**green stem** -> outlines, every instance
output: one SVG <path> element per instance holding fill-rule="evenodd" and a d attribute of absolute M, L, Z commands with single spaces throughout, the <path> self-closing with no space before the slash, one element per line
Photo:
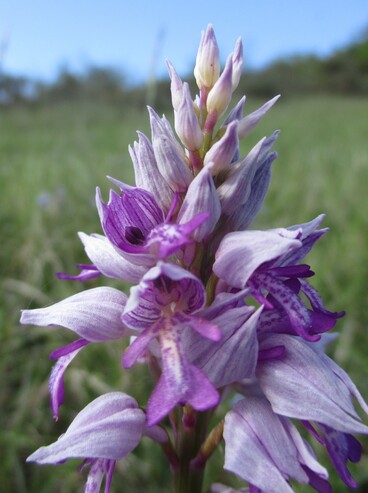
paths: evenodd
<path fill-rule="evenodd" d="M 196 468 L 190 467 L 191 461 L 196 457 L 205 438 L 207 431 L 208 413 L 199 413 L 192 410 L 187 405 L 184 411 L 180 431 L 178 435 L 177 452 L 179 462 L 179 466 L 174 475 L 174 493 L 201 493 L 204 473 L 204 467 Z"/>

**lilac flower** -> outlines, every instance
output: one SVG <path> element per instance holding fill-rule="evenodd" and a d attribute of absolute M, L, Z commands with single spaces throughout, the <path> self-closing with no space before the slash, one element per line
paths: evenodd
<path fill-rule="evenodd" d="M 163 259 L 171 255 L 192 241 L 190 237 L 191 233 L 208 218 L 208 213 L 199 214 L 186 223 L 179 225 L 169 223 L 171 213 L 164 219 L 164 214 L 151 194 L 143 189 L 133 188 L 124 190 L 120 196 L 115 192 L 111 190 L 108 205 L 102 201 L 99 190 L 97 194 L 97 204 L 100 215 L 102 226 L 107 237 L 123 256 L 133 264 L 151 266 L 159 259 Z M 172 209 L 177 205 L 174 201 Z"/>
<path fill-rule="evenodd" d="M 121 460 L 138 445 L 142 437 L 146 433 L 145 416 L 133 398 L 121 392 L 113 392 L 99 397 L 93 401 L 78 414 L 65 433 L 55 443 L 39 449 L 30 456 L 27 461 L 42 464 L 59 464 L 70 458 L 84 458 L 86 463 L 90 466 L 85 492 L 90 493 L 98 493 L 105 475 L 106 479 L 105 493 L 109 493 L 114 469 L 116 461 Z M 165 432 L 157 428 L 149 431 L 149 435 L 157 441 L 163 442 L 167 440 Z"/>
<path fill-rule="evenodd" d="M 333 327 L 337 318 L 341 317 L 344 313 L 333 313 L 325 310 L 317 292 L 304 280 L 314 274 L 307 265 L 294 264 L 302 259 L 315 243 L 327 230 L 316 230 L 323 216 L 311 222 L 286 229 L 263 231 L 245 231 L 228 234 L 221 243 L 216 254 L 216 260 L 213 267 L 215 273 L 232 287 L 241 289 L 248 286 L 252 289 L 252 294 L 260 303 L 264 304 L 268 311 L 263 312 L 261 323 L 263 330 L 279 331 L 280 329 L 297 334 L 308 340 L 316 340 L 320 338 L 319 334 Z M 312 310 L 307 308 L 299 295 L 300 291 L 304 292 L 311 302 Z M 266 298 L 263 293 L 268 293 Z"/>
<path fill-rule="evenodd" d="M 124 311 L 123 320 L 126 325 L 138 331 L 139 335 L 126 351 L 123 358 L 123 363 L 126 368 L 131 367 L 136 361 L 148 348 L 149 343 L 154 339 L 158 340 L 161 349 L 162 367 L 162 374 L 156 387 L 148 402 L 147 413 L 148 424 L 152 425 L 158 422 L 171 411 L 176 404 L 188 402 L 194 409 L 205 410 L 216 405 L 219 399 L 218 394 L 204 373 L 188 361 L 182 349 L 181 339 L 183 331 L 191 329 L 197 332 L 203 337 L 213 340 L 217 340 L 222 336 L 217 326 L 195 315 L 205 304 L 205 292 L 200 280 L 185 270 L 171 264 L 159 263 L 143 277 L 139 285 L 131 289 L 131 293 Z"/>
<path fill-rule="evenodd" d="M 278 99 L 278 95 L 250 114 L 243 116 L 245 96 L 224 116 L 241 76 L 243 62 L 242 43 L 239 38 L 221 73 L 219 51 L 212 25 L 201 36 L 194 72 L 199 92 L 193 101 L 188 84 L 182 81 L 172 64 L 168 62 L 176 135 L 168 120 L 149 108 L 151 139 L 138 131 L 138 139 L 129 150 L 133 162 L 135 186 L 110 178 L 120 192 L 111 191 L 106 204 L 97 188 L 97 206 L 104 235 L 78 233 L 91 264 L 79 264 L 79 275 L 57 274 L 62 279 L 83 281 L 102 276 L 132 283 L 129 297 L 115 288 L 103 287 L 87 290 L 48 307 L 22 311 L 21 323 L 64 327 L 78 334 L 77 340 L 53 351 L 50 359 L 57 360 L 50 377 L 51 406 L 56 420 L 64 397 L 64 373 L 81 350 L 91 343 L 131 338 L 122 356 L 122 368 L 131 369 L 138 360 L 152 369 L 153 390 L 143 404 L 146 411 L 139 409 L 135 399 L 119 392 L 103 395 L 85 407 L 58 441 L 33 453 L 29 459 L 41 463 L 56 463 L 81 456 L 90 467 L 85 492 L 98 493 L 105 475 L 105 493 L 109 493 L 114 465 L 136 447 L 144 434 L 160 444 L 174 474 L 174 491 L 201 493 L 205 466 L 218 446 L 225 439 L 225 469 L 248 483 L 239 493 L 293 493 L 292 480 L 307 485 L 319 493 L 332 493 L 326 469 L 318 462 L 312 448 L 315 439 L 325 449 L 342 481 L 350 488 L 358 486 L 347 466 L 360 460 L 362 449 L 354 434 L 368 434 L 368 429 L 357 412 L 356 404 L 368 415 L 368 406 L 348 375 L 325 354 L 325 344 L 335 336 L 326 334 L 345 313 L 327 311 L 320 295 L 308 280 L 315 274 L 303 259 L 328 229 L 319 229 L 323 214 L 305 224 L 263 231 L 248 229 L 261 208 L 269 186 L 272 164 L 278 153 L 272 149 L 280 132 L 276 131 L 260 140 L 245 156 L 241 156 L 240 140 L 246 137 Z M 214 482 L 211 492 L 236 493 L 232 488 Z M 311 444 L 304 439 L 293 422 L 298 421 L 310 434 Z"/>

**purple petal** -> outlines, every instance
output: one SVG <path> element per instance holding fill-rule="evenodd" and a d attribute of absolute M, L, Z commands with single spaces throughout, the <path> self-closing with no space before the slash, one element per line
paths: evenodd
<path fill-rule="evenodd" d="M 292 489 L 284 478 L 290 476 L 301 482 L 308 482 L 308 478 L 298 462 L 297 453 L 293 443 L 278 417 L 272 411 L 265 398 L 249 397 L 238 402 L 225 418 L 224 436 L 225 442 L 225 463 L 224 468 L 236 474 L 253 485 L 268 493 L 293 493 Z"/>
<path fill-rule="evenodd" d="M 271 165 L 278 155 L 275 151 L 269 154 L 262 164 L 260 164 L 256 172 L 252 181 L 250 194 L 246 202 L 235 209 L 233 213 L 229 216 L 228 221 L 234 231 L 247 229 L 260 210 L 268 190 L 271 178 Z"/>
<path fill-rule="evenodd" d="M 243 96 L 236 105 L 229 113 L 228 115 L 224 121 L 223 126 L 227 126 L 230 123 L 237 120 L 241 120 L 242 119 L 244 106 L 246 100 L 246 96 Z"/>
<path fill-rule="evenodd" d="M 64 374 L 67 367 L 83 347 L 89 343 L 87 340 L 80 339 L 55 351 L 50 355 L 51 359 L 60 359 L 54 366 L 51 373 L 49 383 L 49 388 L 51 399 L 51 407 L 56 421 L 59 417 L 59 409 L 64 400 Z"/>
<path fill-rule="evenodd" d="M 125 294 L 113 288 L 107 287 L 97 287 L 77 294 L 48 307 L 39 309 L 22 311 L 20 323 L 43 326 L 62 326 L 73 331 L 83 338 L 91 342 L 99 342 L 107 340 L 117 339 L 128 335 L 127 329 L 121 321 L 121 315 L 123 312 L 127 299 Z"/>
<path fill-rule="evenodd" d="M 196 239 L 196 233 L 192 233 L 201 227 L 202 224 L 207 221 L 209 214 L 206 212 L 193 217 L 187 224 L 173 224 L 165 223 L 158 226 L 151 231 L 147 238 L 147 244 L 149 247 L 149 251 L 159 259 L 164 259 L 185 246 L 193 242 L 192 236 Z"/>
<path fill-rule="evenodd" d="M 219 172 L 228 168 L 232 162 L 234 157 L 238 150 L 239 144 L 237 132 L 238 121 L 233 121 L 228 125 L 224 134 L 210 149 L 205 155 L 203 164 L 205 166 L 212 162 L 211 173 L 213 175 L 219 174 Z"/>
<path fill-rule="evenodd" d="M 276 278 L 267 274 L 259 273 L 255 273 L 252 279 L 252 282 L 266 290 L 275 298 L 282 308 L 287 314 L 289 318 L 291 326 L 295 329 L 295 333 L 307 340 L 315 341 L 319 339 L 319 336 L 314 334 L 312 319 L 309 312 L 298 295 L 283 282 Z"/>
<path fill-rule="evenodd" d="M 319 493 L 332 493 L 332 487 L 329 482 L 325 479 L 319 476 L 315 473 L 307 468 L 303 467 L 303 468 L 308 476 L 310 486 L 314 489 Z"/>
<path fill-rule="evenodd" d="M 71 458 L 94 458 L 120 460 L 138 445 L 141 438 L 145 423 L 145 416 L 142 410 L 138 409 L 136 401 L 128 395 L 118 392 L 106 394 L 94 400 L 79 413 L 67 430 L 55 443 L 39 449 L 30 456 L 26 461 L 44 464 L 56 464 Z"/>
<path fill-rule="evenodd" d="M 147 270 L 146 267 L 133 264 L 127 260 L 121 255 L 118 252 L 104 236 L 98 235 L 87 235 L 84 233 L 80 232 L 79 236 L 84 246 L 87 255 L 99 271 L 105 276 L 117 279 L 123 279 L 130 282 L 138 282 Z"/>
<path fill-rule="evenodd" d="M 105 486 L 104 493 L 109 493 L 112 479 L 113 472 L 115 467 L 115 461 L 107 460 L 103 459 L 91 460 L 92 464 L 88 476 L 84 493 L 99 493 L 101 486 L 103 478 L 106 474 L 106 482 Z"/>
<path fill-rule="evenodd" d="M 213 266 L 213 270 L 217 276 L 224 280 L 231 286 L 239 288 L 244 288 L 248 280 L 255 270 L 265 263 L 275 259 L 288 252 L 302 245 L 297 238 L 298 232 L 290 232 L 284 229 L 274 231 L 246 231 L 230 233 L 222 240 L 216 253 L 216 259 Z"/>
<path fill-rule="evenodd" d="M 193 232 L 193 238 L 197 241 L 201 241 L 212 232 L 221 214 L 221 208 L 220 203 L 210 170 L 210 166 L 202 169 L 190 184 L 183 203 L 178 215 L 178 220 L 179 224 L 187 223 L 201 213 L 209 213 L 209 218 Z"/>
<path fill-rule="evenodd" d="M 351 435 L 337 431 L 327 426 L 320 425 L 323 432 L 323 437 L 326 447 L 328 453 L 334 466 L 340 477 L 349 488 L 355 488 L 358 486 L 347 467 L 346 463 L 349 459 L 353 462 L 358 462 L 361 456 L 362 448 L 361 444 Z"/>
<path fill-rule="evenodd" d="M 279 99 L 280 95 L 278 95 L 266 103 L 261 107 L 245 117 L 239 122 L 239 127 L 238 131 L 240 140 L 244 137 L 258 124 L 260 120 L 266 113 L 276 102 Z"/>
<path fill-rule="evenodd" d="M 137 336 L 124 353 L 122 360 L 123 366 L 125 368 L 129 368 L 133 366 L 137 360 L 137 359 L 141 357 L 147 349 L 148 345 L 153 338 L 157 337 L 159 332 L 162 324 L 158 323 L 145 329 L 142 333 Z"/>
<path fill-rule="evenodd" d="M 193 178 L 193 176 L 187 164 L 185 155 L 178 142 L 174 139 L 172 130 L 168 128 L 168 122 L 163 122 L 152 108 L 148 107 L 149 112 L 152 136 L 152 140 L 153 148 L 158 168 L 165 180 L 173 191 L 185 192 Z"/>
<path fill-rule="evenodd" d="M 280 358 L 260 361 L 257 368 L 257 375 L 261 387 L 276 413 L 295 418 L 319 422 L 343 432 L 350 433 L 368 433 L 368 427 L 363 425 L 353 406 L 351 398 L 352 392 L 349 381 L 345 382 L 334 369 L 335 365 L 331 367 L 330 360 L 327 356 L 321 354 L 320 350 L 315 350 L 308 344 L 293 336 L 277 334 L 267 336 L 261 344 L 261 350 L 282 345 L 286 348 L 284 353 Z M 363 400 L 364 409 L 366 412 L 367 408 Z"/>
<path fill-rule="evenodd" d="M 203 366 L 199 365 L 209 377 L 212 383 L 218 388 L 232 383 L 241 381 L 245 378 L 254 378 L 257 361 L 258 351 L 258 346 L 256 330 L 258 321 L 262 307 L 245 321 L 241 327 L 235 331 L 233 335 L 224 340 L 217 343 L 216 350 Z M 229 316 L 232 316 L 230 311 Z"/>
<path fill-rule="evenodd" d="M 251 289 L 247 288 L 236 293 L 229 293 L 225 292 L 217 294 L 214 300 L 210 306 L 205 308 L 200 314 L 203 317 L 211 320 L 230 309 L 240 306 L 244 306 L 244 301 L 246 297 L 250 294 L 250 290 Z M 251 312 L 253 311 L 253 307 L 250 307 Z"/>
<path fill-rule="evenodd" d="M 219 343 L 212 341 L 203 339 L 197 332 L 191 331 L 185 331 L 182 337 L 185 353 L 193 364 L 200 368 L 204 367 L 208 361 L 213 360 L 215 364 L 216 358 L 216 354 L 220 346 Z M 228 340 L 244 323 L 247 320 L 254 309 L 253 307 L 242 306 L 230 309 L 216 316 L 217 317 L 210 321 L 220 328 L 222 336 L 221 340 L 221 344 Z M 226 354 L 222 353 L 221 356 L 226 359 Z"/>
<path fill-rule="evenodd" d="M 189 84 L 185 82 L 182 86 L 182 95 L 180 103 L 175 112 L 175 129 L 177 134 L 184 145 L 188 150 L 195 151 L 199 150 L 202 146 L 204 137 L 196 114 L 190 91 Z"/>
<path fill-rule="evenodd" d="M 146 238 L 153 228 L 164 221 L 163 213 L 152 195 L 144 189 L 132 188 L 123 191 L 120 197 L 115 191 L 110 191 L 109 201 L 107 205 L 102 201 L 99 189 L 97 189 L 96 201 L 101 221 L 102 228 L 110 241 L 126 256 L 128 260 L 139 265 L 143 263 L 154 263 L 147 254 Z"/>
<path fill-rule="evenodd" d="M 287 228 L 288 230 L 293 231 L 297 230 L 301 231 L 300 239 L 302 243 L 301 248 L 290 253 L 285 255 L 280 261 L 280 265 L 293 265 L 297 264 L 307 255 L 314 245 L 318 239 L 328 232 L 328 228 L 317 230 L 318 227 L 326 215 L 322 214 L 311 221 L 306 223 L 302 224 L 295 225 Z"/>
<path fill-rule="evenodd" d="M 206 410 L 218 404 L 219 400 L 219 395 L 204 373 L 189 363 L 187 361 L 180 347 L 180 327 L 174 326 L 160 338 L 160 342 L 163 368 L 161 377 L 152 394 L 148 402 L 147 411 L 147 421 L 149 426 L 157 423 L 162 419 L 179 403 L 183 404 L 188 403 L 196 410 Z"/>
<path fill-rule="evenodd" d="M 168 210 L 173 199 L 174 192 L 171 189 L 159 170 L 157 164 L 154 154 L 152 145 L 148 138 L 142 133 L 138 131 L 137 133 L 139 141 L 134 143 L 134 149 L 130 148 L 130 154 L 134 165 L 135 179 L 136 186 L 150 192 L 155 198 L 164 212 Z"/>
<path fill-rule="evenodd" d="M 195 331 L 203 337 L 213 341 L 219 341 L 221 338 L 221 331 L 217 325 L 209 321 L 202 318 L 196 317 L 181 314 L 177 314 L 172 318 L 180 324 L 189 327 Z"/>
<path fill-rule="evenodd" d="M 86 280 L 93 279 L 99 277 L 101 274 L 97 268 L 93 265 L 86 265 L 78 264 L 77 267 L 82 270 L 79 274 L 75 275 L 69 275 L 61 272 L 57 272 L 56 275 L 58 279 L 63 280 L 81 281 L 82 282 Z"/>
<path fill-rule="evenodd" d="M 232 164 L 229 173 L 224 182 L 218 189 L 218 193 L 220 198 L 222 210 L 227 216 L 231 215 L 236 209 L 247 201 L 251 192 L 252 182 L 255 176 L 257 169 L 261 166 L 278 135 L 278 132 L 274 132 L 270 137 L 264 138 L 255 145 L 245 158 L 238 162 Z"/>
<path fill-rule="evenodd" d="M 140 331 L 149 327 L 160 319 L 162 315 L 162 307 L 157 305 L 155 298 L 154 290 L 152 286 L 144 282 L 144 276 L 141 282 L 138 286 L 131 287 L 129 297 L 122 316 L 122 322 L 130 328 Z"/>

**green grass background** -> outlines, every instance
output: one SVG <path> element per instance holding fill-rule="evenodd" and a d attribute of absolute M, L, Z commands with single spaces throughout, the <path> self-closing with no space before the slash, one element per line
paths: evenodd
<path fill-rule="evenodd" d="M 144 367 L 122 372 L 119 361 L 125 343 L 94 345 L 85 349 L 72 364 L 66 375 L 66 400 L 60 421 L 54 424 L 49 408 L 48 393 L 48 377 L 52 365 L 48 357 L 52 350 L 73 340 L 73 335 L 62 329 L 19 326 L 19 310 L 47 305 L 85 288 L 101 284 L 127 288 L 117 282 L 102 280 L 81 284 L 56 280 L 55 271 L 75 272 L 74 264 L 87 261 L 76 231 L 101 232 L 94 200 L 95 186 L 100 186 L 106 199 L 109 186 L 106 175 L 133 183 L 133 174 L 127 146 L 134 141 L 136 128 L 148 133 L 148 118 L 146 112 L 133 112 L 122 107 L 97 104 L 83 103 L 0 109 L 0 264 L 1 268 L 0 343 L 0 491 L 13 493 L 61 493 L 83 491 L 84 475 L 77 472 L 78 460 L 58 467 L 25 464 L 25 458 L 35 449 L 54 440 L 65 430 L 72 418 L 89 400 L 106 391 L 122 390 L 135 395 L 142 406 L 152 384 Z M 347 315 L 337 326 L 340 337 L 331 348 L 334 358 L 351 374 L 364 395 L 368 396 L 367 362 L 368 290 L 368 99 L 310 97 L 304 99 L 280 100 L 242 145 L 244 153 L 260 138 L 279 127 L 281 134 L 275 146 L 280 155 L 274 165 L 272 186 L 254 226 L 269 228 L 305 222 L 323 211 L 327 214 L 324 224 L 332 229 L 318 244 L 308 258 L 316 275 L 312 282 L 321 292 L 330 310 L 346 309 Z M 170 477 L 165 461 L 152 445 L 145 441 L 119 466 L 113 482 L 113 492 L 150 492 L 169 491 Z M 221 450 L 215 454 L 208 475 L 215 481 L 228 481 L 228 476 L 221 470 Z M 362 485 L 360 491 L 367 491 L 368 463 L 365 455 L 363 461 L 352 469 Z M 336 493 L 346 492 L 346 487 L 333 479 Z M 246 107 L 248 113 L 262 102 L 252 101 Z"/>

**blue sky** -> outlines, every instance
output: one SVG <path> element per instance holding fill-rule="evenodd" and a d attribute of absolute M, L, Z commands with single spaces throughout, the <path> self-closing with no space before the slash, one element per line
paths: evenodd
<path fill-rule="evenodd" d="M 75 70 L 81 70 L 90 64 L 113 66 L 128 72 L 131 82 L 143 80 L 153 72 L 160 77 L 165 73 L 165 59 L 169 58 L 181 75 L 192 69 L 201 32 L 210 21 L 214 26 L 223 61 L 232 49 L 238 36 L 243 37 L 245 56 L 245 67 L 259 67 L 278 57 L 296 54 L 314 53 L 323 56 L 327 55 L 337 48 L 342 47 L 368 26 L 368 0 L 226 0 L 191 0 L 177 2 L 164 0 L 147 1 L 97 0 L 0 0 L 0 29 L 1 65 L 6 72 L 31 76 L 50 80 L 56 75 L 59 68 L 66 65 Z"/>

